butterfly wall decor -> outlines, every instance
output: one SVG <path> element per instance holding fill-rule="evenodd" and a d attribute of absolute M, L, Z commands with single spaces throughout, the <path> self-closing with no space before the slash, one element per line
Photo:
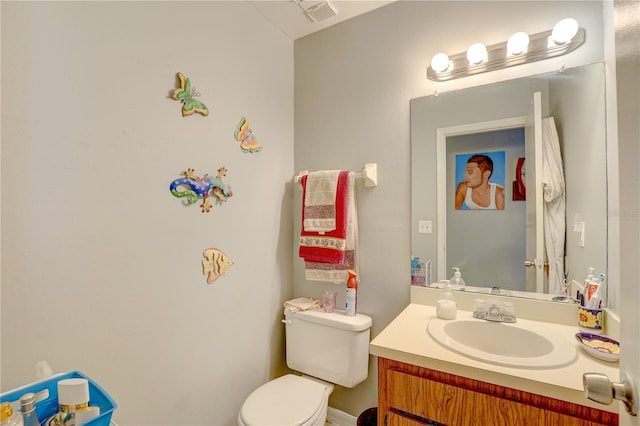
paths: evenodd
<path fill-rule="evenodd" d="M 236 141 L 240 142 L 240 146 L 241 150 L 245 153 L 251 153 L 258 152 L 262 149 L 262 145 L 257 141 L 252 131 L 249 127 L 248 120 L 244 117 L 242 117 L 238 124 L 234 133 L 234 137 Z"/>
<path fill-rule="evenodd" d="M 188 116 L 196 112 L 204 116 L 208 115 L 209 111 L 206 105 L 202 102 L 194 98 L 201 96 L 200 93 L 196 91 L 195 87 L 192 87 L 189 78 L 186 78 L 182 73 L 178 72 L 177 77 L 179 81 L 180 87 L 173 91 L 172 98 L 176 100 L 180 100 L 182 104 L 182 116 Z"/>

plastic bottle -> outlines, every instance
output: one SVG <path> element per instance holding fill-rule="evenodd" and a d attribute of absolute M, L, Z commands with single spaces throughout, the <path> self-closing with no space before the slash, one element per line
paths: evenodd
<path fill-rule="evenodd" d="M 605 274 L 601 273 L 597 279 L 593 279 L 598 282 L 597 284 L 592 282 L 587 291 L 587 295 L 588 299 L 585 303 L 585 307 L 591 309 L 597 309 L 601 308 L 602 302 L 602 295 L 606 293 L 602 288 L 605 284 Z"/>
<path fill-rule="evenodd" d="M 43 426 L 66 426 L 82 424 L 100 415 L 100 408 L 97 406 L 89 406 L 90 397 L 88 380 L 81 378 L 70 378 L 61 380 L 57 383 L 58 397 L 58 412 L 49 418 Z"/>
<path fill-rule="evenodd" d="M 418 286 L 426 286 L 426 272 L 425 263 L 421 261 L 419 257 L 414 256 L 411 260 L 411 284 Z"/>
<path fill-rule="evenodd" d="M 599 288 L 601 284 L 600 278 L 596 278 L 592 275 L 590 273 L 585 284 L 585 306 L 588 301 L 590 301 L 593 296 Z"/>
<path fill-rule="evenodd" d="M 465 281 L 462 279 L 461 274 L 458 267 L 452 267 L 455 271 L 453 276 L 450 281 L 451 286 L 455 289 L 464 291 L 465 285 Z"/>
<path fill-rule="evenodd" d="M 23 422 L 24 426 L 41 426 L 39 421 L 35 410 L 36 396 L 34 393 L 27 393 L 20 398 L 21 406 L 21 410 L 23 418 Z"/>
<path fill-rule="evenodd" d="M 348 270 L 348 278 L 346 292 L 346 303 L 345 316 L 355 316 L 357 309 L 357 291 L 358 285 L 357 280 L 357 276 L 356 271 Z"/>
<path fill-rule="evenodd" d="M 593 275 L 594 268 L 593 267 L 589 267 L 587 271 L 587 276 L 584 281 L 584 288 L 585 294 L 589 283 L 593 280 L 594 276 Z"/>

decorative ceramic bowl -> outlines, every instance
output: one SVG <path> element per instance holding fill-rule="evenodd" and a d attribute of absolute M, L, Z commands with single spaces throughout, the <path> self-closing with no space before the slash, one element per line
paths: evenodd
<path fill-rule="evenodd" d="M 606 336 L 596 334 L 579 332 L 575 336 L 576 338 L 582 348 L 590 355 L 598 359 L 609 362 L 619 362 L 620 347 L 620 343 L 616 340 Z"/>

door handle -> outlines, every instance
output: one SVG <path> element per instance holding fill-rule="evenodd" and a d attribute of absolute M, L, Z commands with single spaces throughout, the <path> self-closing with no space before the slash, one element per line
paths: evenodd
<path fill-rule="evenodd" d="M 610 405 L 615 398 L 624 402 L 626 411 L 633 416 L 637 415 L 639 403 L 638 390 L 631 376 L 628 372 L 623 372 L 622 382 L 612 383 L 606 375 L 601 373 L 583 373 L 583 386 L 586 397 L 591 400 L 606 405 Z"/>

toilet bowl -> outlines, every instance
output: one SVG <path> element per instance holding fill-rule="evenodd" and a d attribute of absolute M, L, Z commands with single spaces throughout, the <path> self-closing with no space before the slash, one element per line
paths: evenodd
<path fill-rule="evenodd" d="M 245 401 L 238 415 L 238 424 L 242 426 L 255 425 L 303 426 L 323 426 L 326 420 L 329 395 L 333 389 L 332 384 L 326 384 L 314 379 L 292 374 L 288 374 L 271 381 L 254 390 Z"/>

